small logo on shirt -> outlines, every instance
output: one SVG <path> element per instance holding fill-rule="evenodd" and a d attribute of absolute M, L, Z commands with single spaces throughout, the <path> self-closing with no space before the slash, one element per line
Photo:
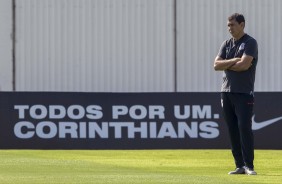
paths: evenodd
<path fill-rule="evenodd" d="M 239 48 L 239 50 L 243 50 L 245 47 L 245 43 L 242 43 Z"/>
<path fill-rule="evenodd" d="M 230 47 L 226 47 L 226 53 L 228 54 L 230 50 Z"/>

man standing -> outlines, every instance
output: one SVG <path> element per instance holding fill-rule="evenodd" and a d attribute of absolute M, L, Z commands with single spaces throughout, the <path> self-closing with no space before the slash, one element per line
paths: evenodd
<path fill-rule="evenodd" d="M 252 128 L 252 122 L 254 99 L 254 90 L 255 74 L 258 57 L 258 49 L 256 40 L 247 34 L 244 33 L 245 23 L 245 17 L 241 14 L 236 13 L 228 17 L 227 26 L 232 38 L 224 41 L 214 62 L 214 69 L 217 70 L 223 71 L 223 82 L 221 90 L 221 100 L 223 111 L 223 115 L 228 127 L 231 144 L 232 153 L 235 161 L 236 169 L 227 174 L 241 174 L 256 175 L 253 164 L 254 158 L 254 144 Z"/>

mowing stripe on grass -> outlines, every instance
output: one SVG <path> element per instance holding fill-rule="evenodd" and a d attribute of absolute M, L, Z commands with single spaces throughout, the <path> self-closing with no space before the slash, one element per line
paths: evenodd
<path fill-rule="evenodd" d="M 258 176 L 246 176 L 248 175 L 233 176 L 227 175 L 227 172 L 234 169 L 233 159 L 229 150 L 117 150 L 38 150 L 0 150 L 0 183 L 26 184 L 39 183 L 55 183 L 78 184 L 95 183 L 99 184 L 110 183 L 124 184 L 125 183 L 149 183 L 165 183 L 169 184 L 174 183 L 180 184 L 185 183 L 201 184 L 206 183 L 250 183 L 255 184 L 270 183 L 277 184 L 282 182 L 282 151 L 278 150 L 255 150 L 255 168 L 258 173 Z"/>

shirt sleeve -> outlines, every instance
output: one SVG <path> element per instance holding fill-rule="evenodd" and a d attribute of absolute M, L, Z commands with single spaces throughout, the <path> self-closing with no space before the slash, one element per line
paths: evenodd
<path fill-rule="evenodd" d="M 246 55 L 252 56 L 252 57 L 256 58 L 257 53 L 256 55 L 257 51 L 258 53 L 258 48 L 257 43 L 255 39 L 252 39 L 248 40 L 248 41 L 245 46 L 246 47 L 244 53 Z"/>
<path fill-rule="evenodd" d="M 218 56 L 223 59 L 226 59 L 226 41 L 224 41 L 221 46 L 219 50 Z"/>

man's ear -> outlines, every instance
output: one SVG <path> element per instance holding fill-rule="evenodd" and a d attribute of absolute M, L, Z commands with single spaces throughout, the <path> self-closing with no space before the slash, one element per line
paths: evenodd
<path fill-rule="evenodd" d="M 241 22 L 240 24 L 244 29 L 245 26 L 245 22 Z"/>

